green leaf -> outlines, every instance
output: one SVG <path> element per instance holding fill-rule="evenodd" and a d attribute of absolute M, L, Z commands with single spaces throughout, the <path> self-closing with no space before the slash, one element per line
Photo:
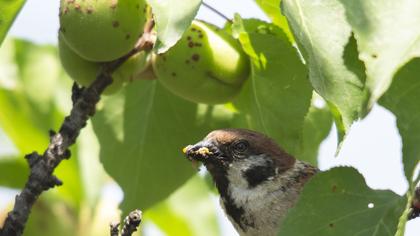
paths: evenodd
<path fill-rule="evenodd" d="M 373 190 L 367 187 L 363 178 L 355 169 L 346 167 L 342 167 L 332 169 L 328 171 L 317 174 L 305 187 L 296 206 L 291 210 L 282 224 L 279 235 L 296 236 L 316 235 L 329 236 L 334 236 L 338 235 L 347 236 L 393 236 L 397 228 L 398 219 L 404 209 L 406 199 L 390 191 L 380 190 Z"/>
<path fill-rule="evenodd" d="M 194 235 L 190 226 L 191 224 L 189 220 L 179 215 L 171 208 L 170 204 L 165 201 L 165 202 L 159 204 L 146 212 L 144 216 L 145 219 L 149 220 L 159 227 L 159 229 L 167 235 L 180 235 L 187 236 Z"/>
<path fill-rule="evenodd" d="M 412 182 L 416 165 L 420 163 L 420 102 L 420 82 L 419 78 L 420 70 L 420 58 L 416 58 L 411 61 L 405 66 L 398 71 L 390 88 L 379 101 L 381 105 L 388 109 L 396 116 L 398 129 L 402 139 L 402 145 L 403 161 L 405 174 L 408 180 Z"/>
<path fill-rule="evenodd" d="M 174 193 L 165 201 L 152 208 L 146 212 L 144 218 L 152 221 L 167 235 L 181 235 L 186 236 L 191 235 L 210 236 L 220 234 L 215 211 L 214 202 L 210 199 L 211 195 L 206 185 L 205 180 L 201 177 L 196 175 Z"/>
<path fill-rule="evenodd" d="M 366 85 L 371 92 L 371 96 L 369 102 L 369 107 L 375 103 L 391 84 L 393 76 L 398 70 L 402 66 L 412 58 L 420 55 L 420 1 L 412 0 L 404 1 L 382 0 L 378 0 L 374 3 L 370 1 L 358 0 L 352 1 L 340 0 L 345 9 L 347 20 L 351 26 L 357 40 L 361 60 L 363 60 L 366 66 L 367 81 Z"/>
<path fill-rule="evenodd" d="M 27 164 L 26 164 L 24 160 L 16 157 L 0 157 L 0 186 L 3 186 L 13 188 L 22 188 L 24 185 L 27 179 L 27 177 L 29 173 L 29 168 Z"/>
<path fill-rule="evenodd" d="M 57 128 L 64 118 L 62 108 L 63 104 L 56 99 L 67 96 L 67 103 L 70 103 L 70 90 L 71 82 L 67 77 L 63 78 L 63 71 L 57 57 L 57 51 L 55 47 L 35 45 L 23 40 L 11 40 L 5 42 L 0 51 L 1 64 L 0 65 L 0 106 L 3 110 L 0 114 L 0 124 L 21 153 L 27 153 L 37 150 L 44 150 L 48 144 L 48 130 Z"/>
<path fill-rule="evenodd" d="M 213 128 L 207 125 L 206 119 L 211 119 L 214 110 L 208 107 L 200 107 L 196 104 L 184 100 L 172 94 L 161 86 L 156 79 L 152 81 L 136 81 L 114 96 L 103 98 L 103 109 L 97 113 L 93 119 L 93 126 L 100 143 L 100 158 L 106 170 L 117 182 L 122 188 L 125 196 L 122 207 L 125 212 L 138 208 L 145 210 L 154 204 L 162 200 L 187 180 L 194 173 L 190 162 L 183 157 L 182 148 L 189 144 L 201 139 Z"/>
<path fill-rule="evenodd" d="M 62 107 L 68 107 L 70 99 L 71 80 L 65 77 L 57 56 L 56 47 L 36 45 L 23 40 L 5 41 L 0 50 L 1 66 L 4 70 L 0 69 L 0 125 L 19 152 L 19 157 L 23 160 L 24 155 L 36 151 L 41 153 L 48 147 L 49 141 L 48 130 L 57 129 L 64 118 Z M 78 167 L 78 162 L 76 148 L 72 148 L 73 154 L 71 159 L 58 166 L 55 173 L 65 184 L 61 187 L 51 190 L 57 193 L 64 199 L 76 206 L 80 203 L 83 195 Z M 26 172 L 19 172 L 15 174 L 27 177 Z M 66 102 L 61 101 L 63 96 L 67 96 Z"/>
<path fill-rule="evenodd" d="M 107 181 L 108 177 L 99 159 L 99 144 L 96 136 L 93 130 L 91 123 L 89 122 L 86 127 L 83 128 L 83 130 L 77 140 L 77 155 L 79 163 L 78 164 L 80 175 L 81 180 L 84 185 L 79 188 L 83 188 L 84 200 L 89 206 L 93 208 L 97 207 L 98 202 L 100 199 L 104 185 Z"/>
<path fill-rule="evenodd" d="M 186 29 L 190 26 L 192 21 L 195 17 L 201 4 L 202 0 L 190 0 L 186 1 L 170 0 L 148 0 L 149 4 L 151 5 L 156 25 L 157 35 L 157 41 L 155 45 L 155 49 L 157 50 L 157 53 L 163 53 L 173 46 L 179 40 Z"/>
<path fill-rule="evenodd" d="M 35 150 L 42 150 L 46 148 L 48 144 L 48 135 L 47 133 L 48 129 L 40 130 L 31 118 L 32 108 L 23 94 L 17 91 L 11 91 L 0 88 L 0 105 L 1 109 L 0 116 L 0 124 L 2 128 L 7 134 L 20 152 L 21 153 L 29 153 Z"/>
<path fill-rule="evenodd" d="M 59 199 L 47 198 L 51 195 L 49 194 L 43 194 L 40 199 L 36 202 L 31 210 L 31 213 L 27 223 L 25 226 L 24 235 L 33 235 L 54 236 L 58 235 L 63 236 L 72 236 L 77 235 L 80 230 L 78 223 L 77 213 L 73 211 L 69 207 L 66 203 Z"/>
<path fill-rule="evenodd" d="M 255 0 L 256 2 L 265 13 L 269 16 L 273 23 L 282 28 L 291 41 L 293 41 L 293 36 L 288 25 L 288 24 L 287 20 L 285 16 L 281 14 L 280 6 L 281 2 L 281 0 Z"/>
<path fill-rule="evenodd" d="M 309 82 L 307 78 L 307 71 L 304 65 L 303 65 L 295 48 L 291 45 L 283 31 L 275 25 L 254 19 L 242 21 L 237 14 L 233 27 L 233 33 L 238 36 L 244 50 L 250 57 L 252 62 L 252 71 L 251 76 L 244 86 L 235 104 L 241 115 L 245 116 L 246 127 L 263 132 L 278 141 L 289 153 L 294 154 L 298 153 L 301 148 L 302 142 L 302 131 L 306 114 L 309 108 L 312 94 L 312 90 Z"/>
<path fill-rule="evenodd" d="M 78 217 L 78 212 L 74 211 L 66 202 L 59 198 L 50 191 L 47 191 L 37 200 L 31 209 L 31 211 L 23 233 L 24 236 L 40 235 L 47 236 L 54 236 L 58 235 L 63 236 L 71 236 L 78 235 L 86 229 L 86 226 L 80 224 Z M 13 202 L 8 202 L 8 206 L 4 208 L 0 209 L 0 218 L 3 220 L 7 215 L 8 211 L 10 211 L 13 206 Z"/>
<path fill-rule="evenodd" d="M 0 1 L 0 45 L 1 45 L 8 31 L 16 17 L 26 1 L 24 0 L 4 0 Z"/>
<path fill-rule="evenodd" d="M 282 0 L 283 12 L 287 18 L 294 34 L 296 41 L 309 69 L 309 77 L 314 88 L 327 102 L 333 112 L 338 132 L 339 142 L 342 142 L 352 123 L 365 113 L 367 97 L 368 93 L 365 88 L 365 77 L 363 64 L 357 63 L 358 59 L 357 45 L 351 35 L 351 28 L 347 22 L 345 16 L 344 8 L 337 0 L 313 1 L 291 0 Z"/>
<path fill-rule="evenodd" d="M 316 166 L 317 164 L 318 150 L 321 143 L 328 135 L 331 129 L 333 120 L 332 121 L 332 116 L 327 106 L 322 106 L 317 103 L 326 103 L 315 92 L 312 98 L 312 104 L 305 118 L 303 129 L 303 146 L 300 153 L 297 156 L 298 159 L 306 161 Z"/>

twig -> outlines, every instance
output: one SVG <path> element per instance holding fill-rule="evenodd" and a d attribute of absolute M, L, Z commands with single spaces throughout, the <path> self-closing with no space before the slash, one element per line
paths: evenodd
<path fill-rule="evenodd" d="M 137 232 L 137 228 L 141 222 L 142 218 L 142 212 L 139 210 L 135 210 L 131 212 L 130 212 L 128 216 L 124 219 L 124 224 L 121 232 L 121 236 L 131 236 L 136 230 Z"/>
<path fill-rule="evenodd" d="M 69 116 L 66 117 L 60 128 L 58 133 L 50 132 L 51 137 L 49 146 L 42 155 L 34 152 L 25 156 L 30 167 L 30 174 L 26 183 L 21 193 L 16 196 L 13 210 L 9 212 L 2 229 L 0 229 L 0 236 L 13 236 L 21 235 L 23 231 L 33 205 L 41 194 L 43 192 L 49 189 L 62 184 L 60 180 L 52 174 L 55 168 L 59 165 L 61 161 L 70 157 L 69 146 L 74 144 L 82 128 L 86 125 L 87 121 L 95 112 L 95 107 L 99 100 L 102 93 L 112 82 L 111 74 L 130 57 L 141 50 L 147 50 L 151 48 L 154 43 L 151 31 L 154 24 L 152 18 L 146 24 L 144 33 L 133 50 L 126 55 L 114 61 L 105 64 L 96 79 L 88 88 L 81 90 L 76 86 L 73 87 L 73 107 Z"/>
<path fill-rule="evenodd" d="M 110 226 L 110 236 L 119 236 L 119 227 L 120 223 L 118 222 L 114 223 L 111 223 Z"/>
<path fill-rule="evenodd" d="M 135 232 L 136 232 L 138 227 L 141 222 L 142 218 L 142 212 L 137 209 L 131 212 L 130 212 L 128 216 L 124 219 L 124 223 L 123 227 L 121 231 L 121 236 L 130 236 Z M 115 222 L 110 224 L 110 236 L 119 236 L 119 230 L 118 228 L 120 224 L 119 222 Z"/>
<path fill-rule="evenodd" d="M 231 22 L 232 22 L 232 20 L 221 12 L 216 9 L 210 5 L 206 3 L 203 0 L 202 5 L 204 6 L 210 10 L 226 20 L 226 21 Z"/>

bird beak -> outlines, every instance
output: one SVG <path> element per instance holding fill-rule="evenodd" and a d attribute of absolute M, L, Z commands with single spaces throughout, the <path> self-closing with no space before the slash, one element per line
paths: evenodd
<path fill-rule="evenodd" d="M 217 147 L 212 143 L 209 141 L 205 140 L 193 145 L 189 145 L 184 148 L 183 147 L 183 152 L 190 161 L 199 161 L 203 162 L 214 156 L 218 153 L 219 153 Z"/>

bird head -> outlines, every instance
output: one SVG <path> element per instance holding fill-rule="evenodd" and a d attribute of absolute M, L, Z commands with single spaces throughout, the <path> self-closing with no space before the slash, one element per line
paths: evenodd
<path fill-rule="evenodd" d="M 184 152 L 189 160 L 202 162 L 206 167 L 212 176 L 218 186 L 225 185 L 224 181 L 237 186 L 252 188 L 287 170 L 293 166 L 295 162 L 294 158 L 283 150 L 270 138 L 263 134 L 254 131 L 243 129 L 219 129 L 211 132 L 201 141 L 193 145 L 190 145 L 184 148 Z"/>

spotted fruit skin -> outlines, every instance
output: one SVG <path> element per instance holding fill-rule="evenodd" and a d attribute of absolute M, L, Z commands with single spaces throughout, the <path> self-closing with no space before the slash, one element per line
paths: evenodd
<path fill-rule="evenodd" d="M 59 51 L 59 56 L 64 69 L 70 77 L 80 85 L 87 87 L 95 80 L 103 63 L 97 62 L 87 61 L 72 50 L 63 39 L 59 37 L 58 45 Z M 134 79 L 146 69 L 147 63 L 147 57 L 146 52 L 143 51 L 136 54 L 125 62 L 112 74 L 113 82 L 104 92 L 105 95 L 109 95 L 115 93 L 127 83 Z"/>
<path fill-rule="evenodd" d="M 188 100 L 199 103 L 214 104 L 225 103 L 232 100 L 233 97 L 239 93 L 242 85 L 249 75 L 249 59 L 242 50 L 238 42 L 224 31 L 212 25 L 199 21 L 193 21 L 192 25 L 187 30 L 177 44 L 166 52 L 155 56 L 153 60 L 153 67 L 159 81 L 169 90 L 175 94 Z"/>
<path fill-rule="evenodd" d="M 131 50 L 134 46 L 137 40 L 143 31 L 143 26 L 146 20 L 146 5 L 145 0 L 60 0 L 60 29 L 59 33 L 63 38 L 71 49 L 75 51 L 78 55 L 87 60 L 101 62 L 114 60 L 122 56 Z"/>

